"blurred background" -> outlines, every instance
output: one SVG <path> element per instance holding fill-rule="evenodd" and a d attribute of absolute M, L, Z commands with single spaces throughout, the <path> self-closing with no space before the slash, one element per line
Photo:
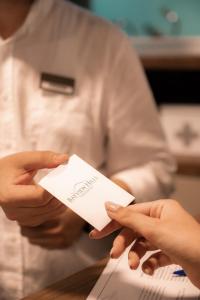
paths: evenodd
<path fill-rule="evenodd" d="M 141 0 L 91 0 L 90 3 L 90 7 L 95 13 L 119 24 L 131 35 L 146 36 L 175 35 L 179 35 L 183 36 L 188 35 L 198 35 L 200 31 L 198 24 L 199 22 L 200 0 L 149 0 L 151 1 Z"/>
<path fill-rule="evenodd" d="M 128 34 L 133 45 L 136 49 L 143 65 L 150 85 L 154 94 L 159 111 L 161 120 L 170 148 L 178 162 L 178 168 L 176 178 L 176 190 L 173 197 L 179 200 L 188 210 L 194 214 L 200 209 L 200 0 L 99 0 L 79 0 L 73 2 L 90 10 L 97 15 L 106 18 Z"/>
<path fill-rule="evenodd" d="M 152 0 L 148 1 L 144 0 L 74 0 L 72 2 L 90 9 L 96 14 L 106 18 L 117 24 L 125 30 L 129 35 L 146 36 L 174 35 L 176 36 L 199 35 L 200 33 L 199 21 L 200 1 L 198 0 Z"/>

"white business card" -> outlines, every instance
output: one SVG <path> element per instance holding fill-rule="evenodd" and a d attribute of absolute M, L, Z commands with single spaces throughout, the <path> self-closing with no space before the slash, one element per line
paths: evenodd
<path fill-rule="evenodd" d="M 101 230 L 111 221 L 106 212 L 105 207 L 105 201 L 111 201 L 122 206 L 126 206 L 134 200 L 134 196 L 128 193 L 99 172 L 76 155 L 72 155 L 66 165 L 61 165 L 42 178 L 39 184 L 46 190 L 93 226 L 98 230 Z"/>

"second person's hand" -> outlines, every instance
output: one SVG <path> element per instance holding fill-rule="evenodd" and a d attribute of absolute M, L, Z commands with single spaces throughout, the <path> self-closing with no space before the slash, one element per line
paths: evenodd
<path fill-rule="evenodd" d="M 123 252 L 134 240 L 136 241 L 129 253 L 129 264 L 132 269 L 137 269 L 141 258 L 150 250 L 162 249 L 149 257 L 143 264 L 142 268 L 145 273 L 152 275 L 157 268 L 174 263 L 181 265 L 191 280 L 196 286 L 200 287 L 200 226 L 193 217 L 188 214 L 180 205 L 179 203 L 173 200 L 160 200 L 156 201 L 132 205 L 124 208 L 118 206 L 112 203 L 107 202 L 106 207 L 108 214 L 114 221 L 102 233 L 95 230 L 91 234 L 93 238 L 99 238 L 111 231 L 111 225 L 114 227 L 120 226 L 124 227 L 119 235 L 115 238 L 111 252 L 111 256 L 115 258 L 119 257 Z"/>

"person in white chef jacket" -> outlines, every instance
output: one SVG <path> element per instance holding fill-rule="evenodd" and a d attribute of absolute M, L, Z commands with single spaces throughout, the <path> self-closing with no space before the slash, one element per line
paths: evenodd
<path fill-rule="evenodd" d="M 48 150 L 70 154 L 75 153 L 136 196 L 137 201 L 148 201 L 166 196 L 172 191 L 172 175 L 175 170 L 174 162 L 167 148 L 154 102 L 138 58 L 127 37 L 113 25 L 64 0 L 0 0 L 0 135 L 0 155 L 4 156 L 16 152 L 28 150 Z M 0 300 L 18 299 L 44 287 L 91 264 L 104 255 L 109 247 L 108 241 L 90 241 L 83 229 L 85 225 L 84 221 L 68 209 L 58 217 L 36 227 L 21 226 L 8 218 L 0 211 L 1 244 L 0 249 Z"/>

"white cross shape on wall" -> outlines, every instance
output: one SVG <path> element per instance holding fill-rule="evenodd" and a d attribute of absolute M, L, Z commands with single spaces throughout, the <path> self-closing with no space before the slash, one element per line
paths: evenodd
<path fill-rule="evenodd" d="M 193 129 L 189 123 L 185 123 L 182 128 L 181 131 L 180 131 L 176 133 L 176 137 L 180 139 L 184 145 L 184 146 L 189 147 L 193 142 L 195 140 L 199 137 L 199 134 L 194 130 Z"/>

